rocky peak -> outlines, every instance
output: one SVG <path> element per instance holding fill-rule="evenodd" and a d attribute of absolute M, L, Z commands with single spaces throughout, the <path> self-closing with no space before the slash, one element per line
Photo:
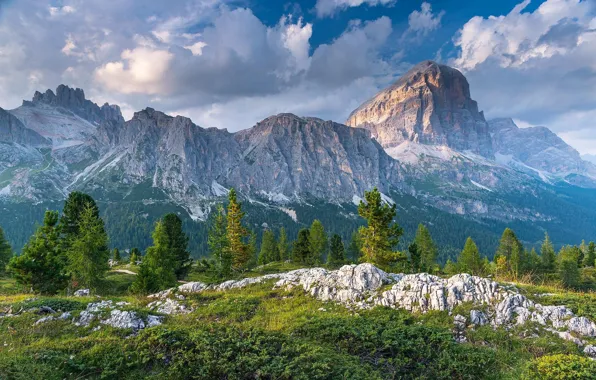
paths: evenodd
<path fill-rule="evenodd" d="M 27 129 L 23 123 L 18 118 L 1 108 L 0 109 L 0 142 L 13 143 L 37 147 L 51 145 L 50 142 L 36 132 L 30 129 Z"/>
<path fill-rule="evenodd" d="M 56 93 L 49 89 L 44 93 L 36 91 L 31 102 L 27 101 L 23 101 L 23 106 L 42 104 L 63 108 L 72 112 L 86 120 L 99 124 L 105 121 L 109 121 L 124 122 L 120 108 L 116 105 L 111 105 L 106 103 L 101 107 L 85 98 L 84 90 L 77 88 L 73 88 L 62 84 L 57 87 Z"/>
<path fill-rule="evenodd" d="M 493 157 L 492 146 L 487 123 L 476 102 L 471 98 L 469 85 L 463 74 L 456 69 L 430 61 L 425 61 L 415 66 L 391 86 L 383 90 L 352 112 L 346 124 L 352 127 L 359 127 L 369 129 L 380 144 L 386 149 L 395 147 L 406 141 L 411 141 L 423 144 L 447 146 L 460 151 L 471 151 L 486 157 Z"/>

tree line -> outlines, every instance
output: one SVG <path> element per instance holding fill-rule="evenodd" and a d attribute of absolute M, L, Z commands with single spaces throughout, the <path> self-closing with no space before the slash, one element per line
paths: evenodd
<path fill-rule="evenodd" d="M 366 223 L 353 233 L 349 242 L 345 243 L 338 234 L 329 235 L 321 222 L 317 219 L 307 228 L 300 229 L 292 243 L 283 227 L 276 231 L 268 228 L 263 232 L 261 244 L 257 247 L 256 233 L 245 226 L 245 213 L 234 189 L 229 191 L 227 207 L 220 205 L 210 219 L 207 243 L 211 259 L 199 262 L 196 266 L 214 271 L 219 279 L 225 279 L 255 267 L 277 262 L 292 262 L 305 266 L 324 265 L 338 267 L 347 263 L 368 262 L 388 271 L 399 272 L 446 274 L 467 273 L 482 276 L 491 275 L 501 280 L 556 281 L 569 288 L 582 286 L 581 270 L 585 267 L 593 267 L 596 259 L 596 248 L 594 242 L 577 246 L 565 246 L 557 254 L 547 233 L 540 251 L 526 249 L 511 229 L 505 229 L 493 261 L 482 255 L 470 236 L 456 261 L 448 261 L 443 268 L 437 262 L 437 247 L 427 227 L 420 223 L 412 242 L 402 251 L 397 249 L 404 230 L 395 222 L 397 204 L 384 202 L 377 188 L 366 192 L 358 208 L 358 214 Z M 65 290 L 69 292 L 80 287 L 95 288 L 100 286 L 109 267 L 108 237 L 96 203 L 90 195 L 73 191 L 66 200 L 61 215 L 56 211 L 46 211 L 43 223 L 24 246 L 21 255 L 14 256 L 0 228 L 0 265 L 21 284 L 37 293 L 50 294 Z M 140 264 L 131 291 L 137 293 L 149 293 L 174 286 L 187 276 L 192 267 L 188 244 L 189 238 L 183 231 L 181 219 L 175 214 L 167 214 L 157 221 L 151 236 L 153 242 L 144 255 L 136 248 L 131 249 L 127 261 L 134 265 Z M 120 250 L 113 249 L 111 263 L 123 263 Z"/>

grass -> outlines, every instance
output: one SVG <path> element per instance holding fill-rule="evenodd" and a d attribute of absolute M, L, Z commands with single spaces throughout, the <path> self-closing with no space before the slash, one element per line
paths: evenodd
<path fill-rule="evenodd" d="M 456 344 L 452 337 L 453 318 L 446 312 L 435 311 L 419 314 L 379 307 L 369 310 L 353 311 L 337 304 L 316 300 L 299 288 L 291 290 L 273 289 L 274 280 L 224 292 L 209 291 L 187 296 L 185 303 L 195 309 L 191 314 L 167 316 L 163 325 L 143 330 L 137 334 L 104 326 L 99 330 L 75 326 L 69 321 L 54 321 L 39 325 L 33 325 L 40 317 L 35 310 L 41 306 L 49 306 L 56 310 L 70 311 L 75 316 L 97 297 L 35 297 L 20 293 L 12 280 L 0 279 L 0 313 L 8 309 L 23 310 L 19 315 L 0 319 L 0 379 L 152 378 L 305 379 L 378 379 L 403 378 L 472 379 L 518 379 L 528 375 L 531 368 L 543 378 L 557 378 L 543 375 L 544 364 L 563 356 L 584 370 L 588 364 L 578 359 L 579 350 L 575 345 L 543 332 L 539 326 L 527 325 L 505 330 L 483 326 L 467 332 L 468 343 Z M 132 303 L 122 308 L 144 315 L 150 313 L 146 306 L 152 299 L 131 295 L 126 292 L 135 275 L 110 272 L 99 292 L 103 298 Z M 590 316 L 595 299 L 592 293 L 570 292 L 555 288 L 520 285 L 524 294 L 553 293 L 550 297 L 534 297 L 542 303 L 564 303 Z M 259 275 L 296 269 L 295 264 L 281 263 L 252 270 L 248 275 Z M 469 314 L 472 304 L 459 305 L 454 313 Z M 206 278 L 205 273 L 192 272 L 190 280 Z"/>

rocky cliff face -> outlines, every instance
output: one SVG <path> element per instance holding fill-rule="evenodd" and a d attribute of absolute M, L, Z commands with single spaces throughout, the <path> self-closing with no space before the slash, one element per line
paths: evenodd
<path fill-rule="evenodd" d="M 443 145 L 459 151 L 470 151 L 488 158 L 493 157 L 492 145 L 488 127 L 482 112 L 479 112 L 477 103 L 471 99 L 469 85 L 465 77 L 458 70 L 430 61 L 425 61 L 415 66 L 394 84 L 381 92 L 352 112 L 347 121 L 346 125 L 369 129 L 377 141 L 387 150 L 408 141 L 431 145 Z"/>
<path fill-rule="evenodd" d="M 519 128 L 512 119 L 504 118 L 489 121 L 494 151 L 498 161 L 519 168 L 523 164 L 529 169 L 535 171 L 539 174 L 564 178 L 570 174 L 583 175 L 596 178 L 596 166 L 583 160 L 578 152 L 546 127 Z"/>
<path fill-rule="evenodd" d="M 62 108 L 71 111 L 86 120 L 98 124 L 104 121 L 109 121 L 124 122 L 119 106 L 106 103 L 100 107 L 96 104 L 86 99 L 83 89 L 77 88 L 75 89 L 65 85 L 59 85 L 56 90 L 56 93 L 48 89 L 45 93 L 35 92 L 32 101 L 24 101 L 22 106 L 34 106 L 40 103 Z"/>
<path fill-rule="evenodd" d="M 50 142 L 34 131 L 26 128 L 24 124 L 17 118 L 13 115 L 1 108 L 0 109 L 0 142 L 13 143 L 35 147 L 49 146 Z"/>
<path fill-rule="evenodd" d="M 251 129 L 239 132 L 235 136 L 242 149 L 242 159 L 229 175 L 229 181 L 243 190 L 283 196 L 290 198 L 296 195 L 300 195 L 333 200 L 351 200 L 354 195 L 361 195 L 364 191 L 376 186 L 382 191 L 388 191 L 392 184 L 397 184 L 399 180 L 398 164 L 387 156 L 381 147 L 371 139 L 367 131 L 348 127 L 340 124 L 315 118 L 303 118 L 290 114 L 280 114 L 263 120 Z"/>

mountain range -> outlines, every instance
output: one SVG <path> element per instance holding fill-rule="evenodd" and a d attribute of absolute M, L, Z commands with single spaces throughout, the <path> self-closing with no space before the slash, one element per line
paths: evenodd
<path fill-rule="evenodd" d="M 526 243 L 536 243 L 547 229 L 557 243 L 577 243 L 581 238 L 596 239 L 596 165 L 582 158 L 578 152 L 545 127 L 518 128 L 512 119 L 486 120 L 472 96 L 465 76 L 453 68 L 427 60 L 413 67 L 407 74 L 353 111 L 344 124 L 290 114 L 272 115 L 251 128 L 235 132 L 198 126 L 184 116 L 170 116 L 148 107 L 125 122 L 118 105 L 98 105 L 85 98 L 83 90 L 60 85 L 56 91 L 36 92 L 31 100 L 12 110 L 0 109 L 0 211 L 0 222 L 15 245 L 22 244 L 29 231 L 19 232 L 18 224 L 39 218 L 43 209 L 61 203 L 70 191 L 81 190 L 92 194 L 108 210 L 126 209 L 136 217 L 117 222 L 113 229 L 126 230 L 131 223 L 150 225 L 160 212 L 173 210 L 188 218 L 187 224 L 203 225 L 215 205 L 224 199 L 233 186 L 261 218 L 293 230 L 319 216 L 313 209 L 324 207 L 332 228 L 346 236 L 349 230 L 342 223 L 353 227 L 356 222 L 355 208 L 365 191 L 378 186 L 387 202 L 398 202 L 402 224 L 412 227 L 419 222 L 427 223 L 441 242 L 455 247 L 464 235 L 485 234 L 485 250 L 489 251 L 504 226 L 515 226 Z M 128 232 L 111 243 L 117 246 L 144 245 L 148 242 Z"/>

